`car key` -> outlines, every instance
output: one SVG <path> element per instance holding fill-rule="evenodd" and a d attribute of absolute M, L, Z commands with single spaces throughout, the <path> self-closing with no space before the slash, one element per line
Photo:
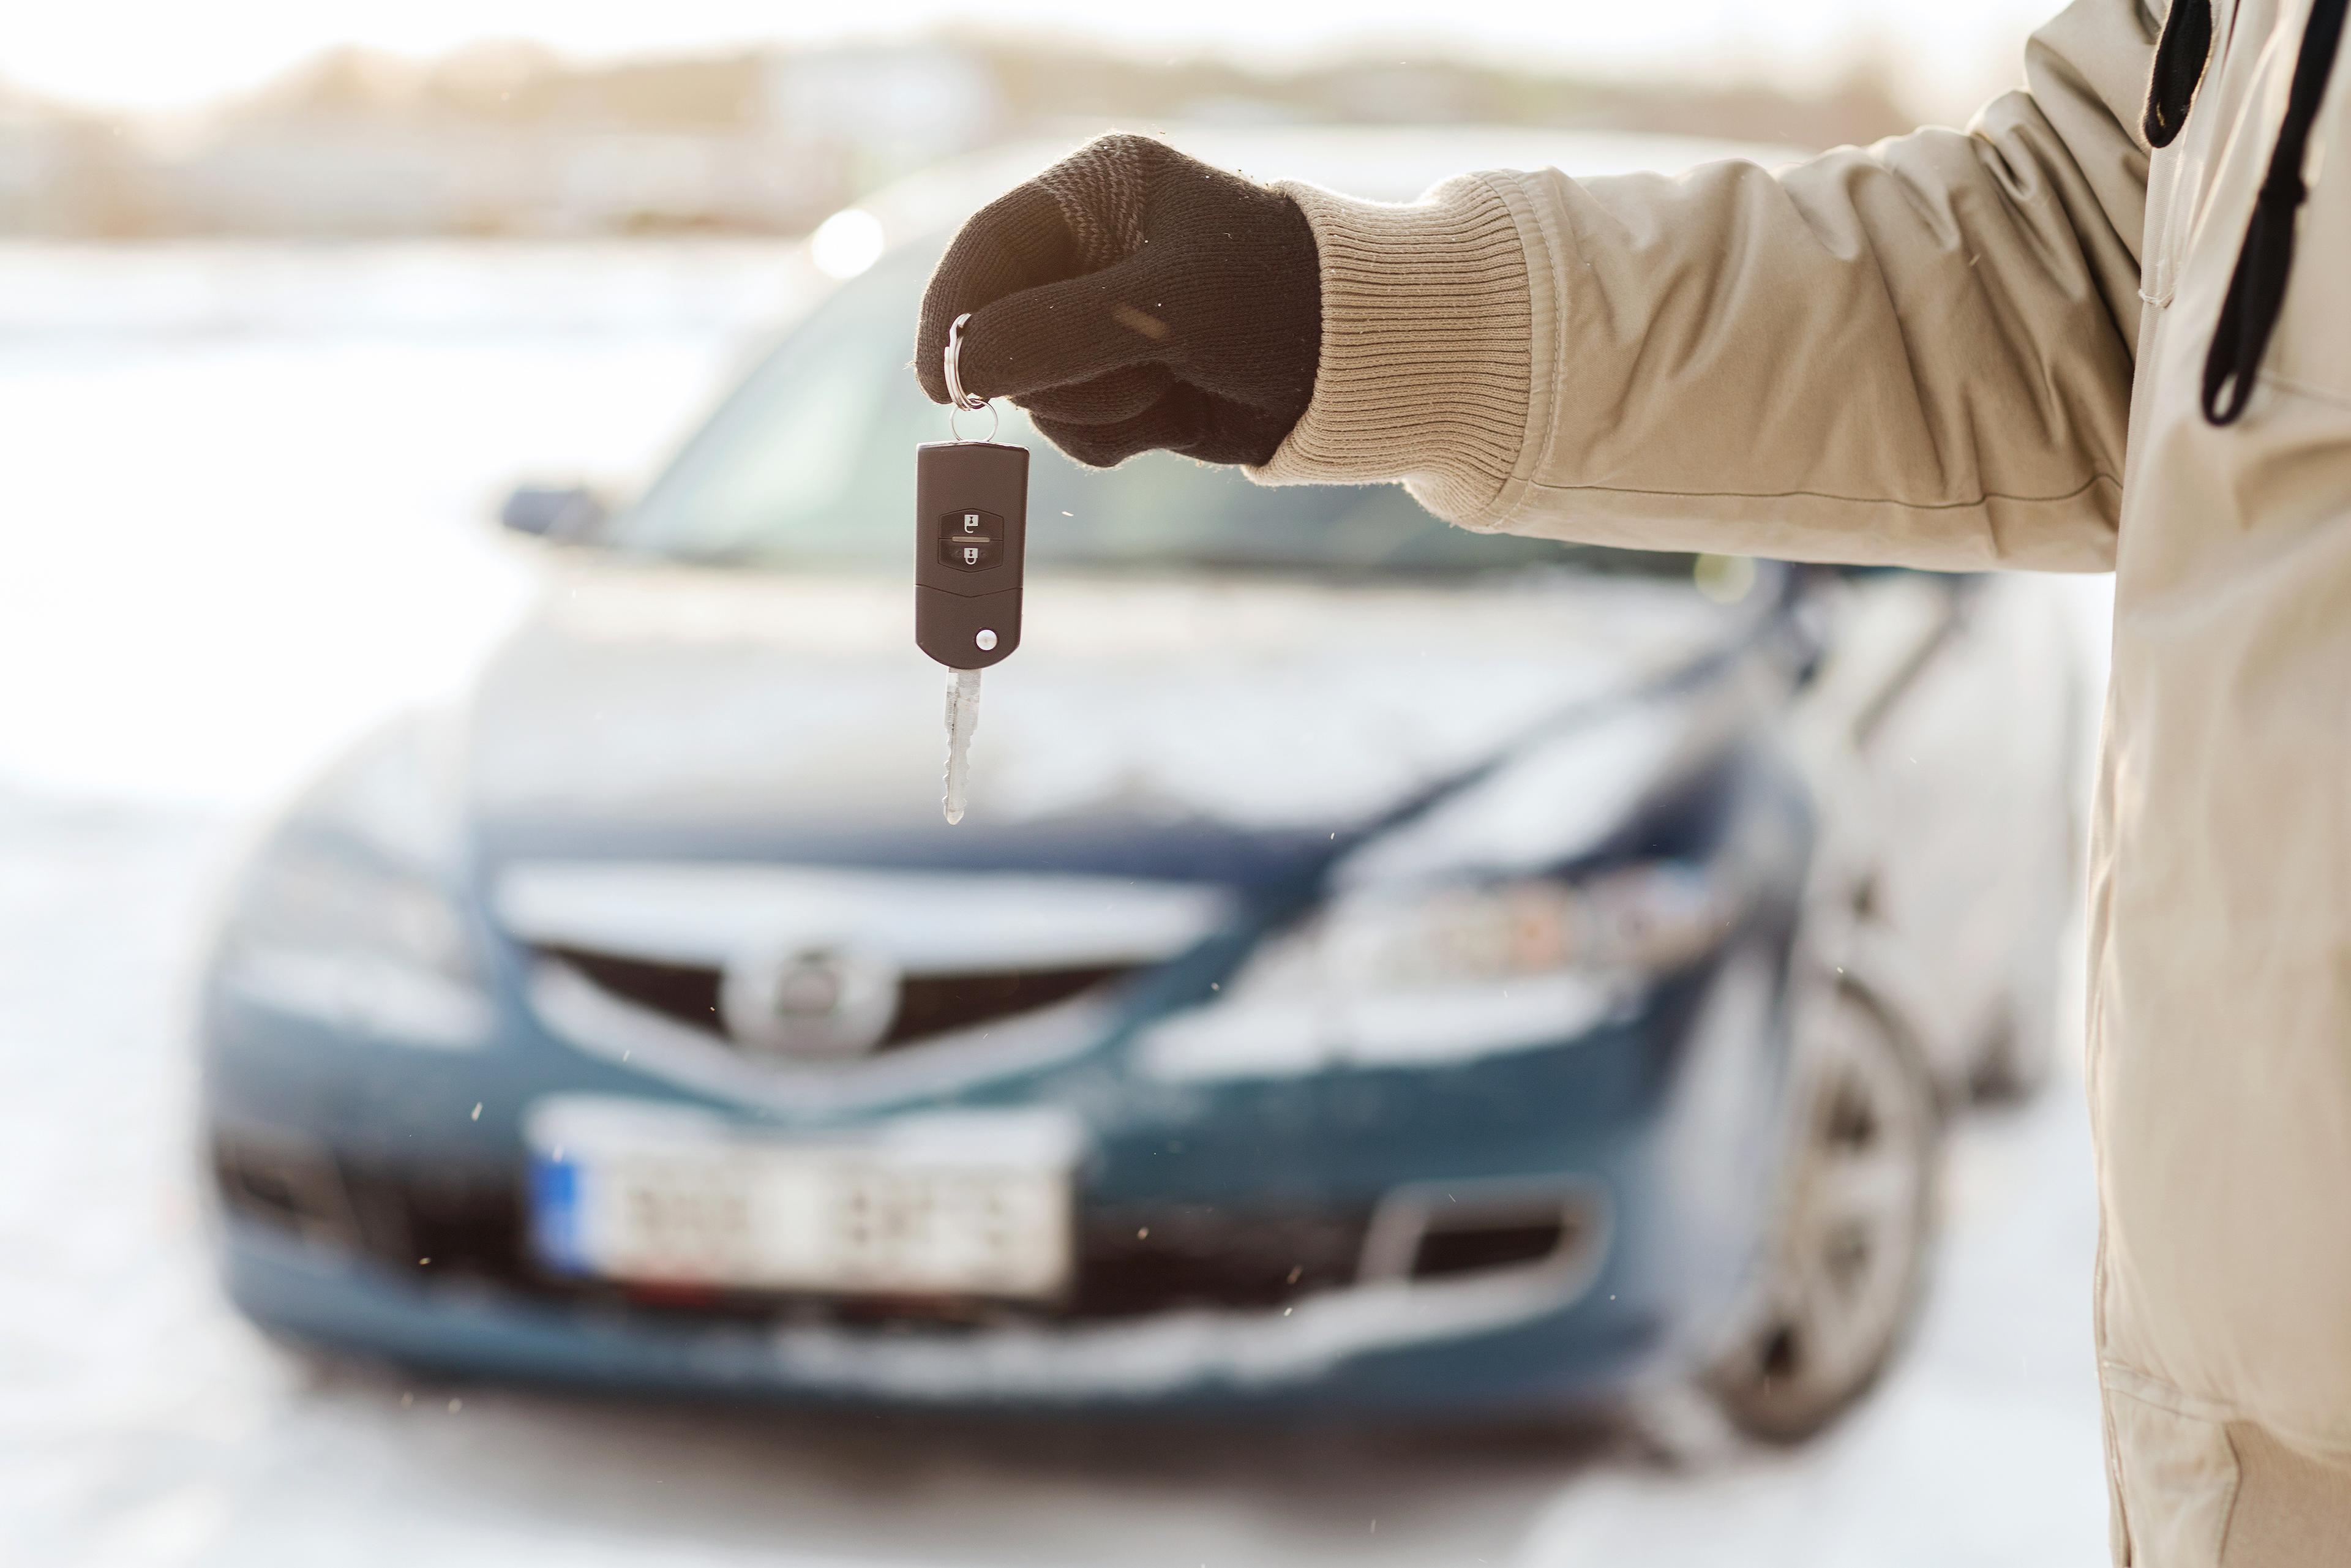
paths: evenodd
<path fill-rule="evenodd" d="M 976 726 L 981 670 L 1008 657 L 1019 644 L 1029 454 L 1025 447 L 994 443 L 996 413 L 988 401 L 965 392 L 957 364 L 966 314 L 951 323 L 945 352 L 945 379 L 950 393 L 950 441 L 918 445 L 916 480 L 915 640 L 920 650 L 947 667 L 946 717 L 947 749 L 942 813 L 950 825 L 960 821 L 966 807 L 968 747 Z M 964 412 L 990 413 L 989 440 L 965 440 L 955 422 Z"/>

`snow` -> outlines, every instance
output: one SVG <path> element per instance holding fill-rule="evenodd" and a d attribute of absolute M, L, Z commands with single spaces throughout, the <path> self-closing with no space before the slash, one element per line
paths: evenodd
<path fill-rule="evenodd" d="M 513 471 L 629 473 L 690 416 L 748 324 L 638 316 L 625 330 L 328 329 L 312 301 L 295 329 L 30 331 L 0 319 L 0 411 L 9 488 L 0 563 L 0 1560 L 46 1564 L 385 1565 L 1017 1565 L 1495 1564 L 1499 1568 L 2074 1564 L 2102 1561 L 2105 1515 L 2086 1297 L 2095 1219 L 2080 1083 L 2068 1074 L 2029 1108 L 1969 1119 L 1956 1132 L 1939 1274 L 1916 1342 L 1875 1396 L 1823 1440 L 1792 1454 L 1733 1453 L 1677 1469 L 1623 1448 L 1448 1433 L 1223 1431 L 786 1415 L 419 1382 L 316 1366 L 269 1345 L 225 1308 L 208 1273 L 191 1133 L 186 987 L 218 880 L 263 806 L 391 705 L 454 681 L 518 607 L 528 573 L 475 519 Z M 38 257 L 9 256 L 12 288 L 43 287 Z M 2097 635 L 2095 588 L 2084 589 L 2085 638 Z"/>
<path fill-rule="evenodd" d="M 1114 964 L 1164 960 L 1203 938 L 1232 915 L 1232 897 L 1215 885 L 1076 875 L 955 874 L 700 862 L 518 861 L 505 865 L 496 881 L 496 905 L 504 926 L 536 943 L 645 956 L 673 962 L 722 963 L 738 955 L 747 932 L 780 953 L 803 944 L 832 942 L 879 954 L 918 972 L 1018 968 L 1024 963 Z"/>

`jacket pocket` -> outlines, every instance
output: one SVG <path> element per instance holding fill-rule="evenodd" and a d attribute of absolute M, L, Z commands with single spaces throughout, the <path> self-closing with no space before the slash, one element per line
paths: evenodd
<path fill-rule="evenodd" d="M 2216 128 L 2237 118 L 2241 90 L 2232 90 L 2231 42 L 2247 0 L 2221 0 L 2215 7 L 2216 43 L 2194 102 L 2176 141 L 2151 153 L 2147 179 L 2147 206 L 2143 237 L 2141 299 L 2151 306 L 2168 308 L 2176 292 L 2191 234 L 2209 192 L 2213 150 L 2220 141 Z"/>
<path fill-rule="evenodd" d="M 2124 1545 L 2116 1559 L 2133 1568 L 2217 1568 L 2238 1483 L 2238 1469 L 2223 1424 L 2181 1412 L 2171 1391 L 2110 1364 L 2105 1371 L 2105 1399 L 2114 1446 Z"/>
<path fill-rule="evenodd" d="M 2148 174 L 2148 199 L 2140 297 L 2145 303 L 2158 308 L 2168 307 L 2176 291 L 2179 260 L 2192 200 L 2182 193 L 2189 168 L 2186 147 L 2179 141 L 2152 153 Z"/>

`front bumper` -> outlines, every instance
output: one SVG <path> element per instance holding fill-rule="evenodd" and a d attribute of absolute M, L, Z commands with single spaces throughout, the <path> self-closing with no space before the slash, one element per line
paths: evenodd
<path fill-rule="evenodd" d="M 1605 1399 L 1656 1358 L 1661 1326 L 1638 1311 L 1616 1312 L 1573 1281 L 1535 1274 L 1502 1281 L 1363 1286 L 1308 1297 L 1290 1308 L 1257 1312 L 1176 1311 L 1132 1321 L 1067 1326 L 861 1332 L 835 1325 L 699 1321 L 688 1313 L 640 1314 L 515 1296 L 466 1280 L 423 1281 L 233 1218 L 223 1224 L 220 1254 L 225 1285 L 236 1306 L 261 1326 L 298 1340 L 437 1371 L 623 1390 L 804 1402 L 1045 1409 L 1129 1406 L 1554 1410 Z"/>
<path fill-rule="evenodd" d="M 1091 1148 L 1080 1173 L 1080 1282 L 1069 1302 L 1022 1311 L 838 1300 L 662 1299 L 546 1275 L 529 1256 L 522 1124 L 530 1105 L 557 1092 L 678 1099 L 677 1090 L 571 1051 L 518 1011 L 490 1051 L 436 1057 L 358 1041 L 215 995 L 207 1009 L 205 1075 L 224 1280 L 238 1308 L 268 1329 L 333 1348 L 468 1374 L 757 1398 L 997 1407 L 1176 1406 L 1549 1411 L 1603 1400 L 1691 1345 L 1730 1298 L 1761 1229 L 1736 1195 L 1760 1193 L 1762 1142 L 1697 1124 L 1722 1101 L 1722 1059 L 1770 1082 L 1777 994 L 1738 985 L 1727 956 L 1657 991 L 1637 1015 L 1560 1044 L 1438 1069 L 1354 1071 L 1270 1084 L 1152 1087 L 1114 1059 L 1092 1056 L 1020 1091 L 1081 1116 Z M 1549 1252 L 1516 1256 L 1489 1237 L 1434 1249 L 1378 1235 L 1403 1207 L 1456 1217 L 1497 1191 L 1569 1194 L 1577 1207 Z M 789 1133 L 771 1112 L 729 1106 L 746 1119 Z M 1745 1124 L 1768 1126 L 1769 1106 L 1753 1105 Z M 1778 972 L 1768 953 L 1744 970 Z"/>

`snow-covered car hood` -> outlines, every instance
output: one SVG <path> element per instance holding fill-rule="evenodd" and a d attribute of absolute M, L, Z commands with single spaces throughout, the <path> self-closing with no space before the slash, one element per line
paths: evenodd
<path fill-rule="evenodd" d="M 973 754 L 970 819 L 956 831 L 939 821 L 943 673 L 912 646 L 910 590 L 882 579 L 781 576 L 589 559 L 566 565 L 539 610 L 493 662 L 477 690 L 472 720 L 472 804 L 490 822 L 786 831 L 937 842 L 1071 823 L 1148 831 L 1187 823 L 1235 833 L 1321 838 L 1376 815 L 1432 784 L 1496 756 L 1562 706 L 1678 668 L 1750 624 L 1754 605 L 1723 608 L 1675 581 L 1550 573 L 1454 586 L 1309 585 L 1288 581 L 1031 578 L 1021 653 L 987 674 Z"/>

